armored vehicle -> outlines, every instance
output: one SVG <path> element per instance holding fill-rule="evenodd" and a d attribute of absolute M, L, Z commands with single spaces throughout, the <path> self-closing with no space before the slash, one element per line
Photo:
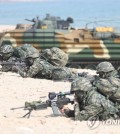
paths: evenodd
<path fill-rule="evenodd" d="M 120 29 L 116 29 L 112 27 L 104 27 L 86 28 L 88 27 L 78 29 L 72 28 L 69 23 L 73 23 L 73 18 L 69 17 L 65 20 L 64 20 L 59 17 L 55 17 L 48 14 L 47 14 L 45 18 L 41 20 L 37 17 L 31 20 L 25 19 L 34 23 L 32 24 L 34 25 L 30 25 L 26 28 L 17 26 L 17 28 L 16 29 L 5 33 L 0 36 L 2 36 L 0 42 L 2 44 L 4 44 L 9 43 L 15 47 L 27 43 L 31 44 L 39 50 L 54 47 L 58 47 L 63 50 L 69 54 L 69 61 L 68 65 L 70 65 L 85 68 L 95 68 L 95 65 L 102 61 L 110 61 L 117 69 L 120 65 Z"/>

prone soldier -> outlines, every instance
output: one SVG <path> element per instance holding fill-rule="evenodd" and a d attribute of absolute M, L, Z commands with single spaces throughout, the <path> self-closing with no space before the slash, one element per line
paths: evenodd
<path fill-rule="evenodd" d="M 96 86 L 98 91 L 104 95 L 109 99 L 116 103 L 120 103 L 120 80 L 118 74 L 118 73 L 110 62 L 100 62 L 102 63 L 98 64 L 97 68 L 97 72 L 99 75 L 100 79 L 96 80 L 95 82 L 94 80 L 94 85 Z"/>
<path fill-rule="evenodd" d="M 62 110 L 62 112 L 69 116 L 74 116 L 75 118 L 75 120 L 81 120 L 79 121 L 88 120 L 90 118 L 95 117 L 99 120 L 106 120 L 111 118 L 114 119 L 119 118 L 119 110 L 114 103 L 107 99 L 106 98 L 106 97 L 101 94 L 94 88 L 89 80 L 85 78 L 81 77 L 79 77 L 72 82 L 71 87 L 71 92 L 75 94 L 74 110 L 73 111 L 65 107 Z"/>
<path fill-rule="evenodd" d="M 5 72 L 12 71 L 17 72 L 17 68 L 26 69 L 27 67 L 27 63 L 24 59 L 18 58 L 14 55 L 14 48 L 10 45 L 9 45 L 5 44 L 7 45 L 3 45 L 0 47 L 1 59 L 1 63 L 0 63 L 2 66 L 2 67 L 1 71 Z"/>
<path fill-rule="evenodd" d="M 52 70 L 52 69 L 55 67 L 46 61 L 42 59 L 40 59 L 39 54 L 39 52 L 31 51 L 29 51 L 26 57 L 27 62 L 28 60 L 29 67 L 27 71 L 23 71 L 19 70 L 19 74 L 23 77 L 32 77 L 45 78 L 49 79 L 51 78 Z"/>
<path fill-rule="evenodd" d="M 49 99 L 45 101 L 44 102 L 40 100 L 41 101 L 26 102 L 25 101 L 25 106 L 21 107 L 13 108 L 11 108 L 11 110 L 15 110 L 17 109 L 24 108 L 24 110 L 29 110 L 29 112 L 22 117 L 24 117 L 28 116 L 28 118 L 29 118 L 32 111 L 35 110 L 40 110 L 47 109 L 47 107 L 52 107 L 53 114 L 56 116 L 61 116 L 62 114 L 60 111 L 60 110 L 63 106 L 68 104 L 69 103 L 73 104 L 73 99 L 71 99 L 68 97 L 65 96 L 70 95 L 72 94 L 69 92 L 61 92 L 57 93 L 53 92 L 49 92 L 48 97 Z"/>

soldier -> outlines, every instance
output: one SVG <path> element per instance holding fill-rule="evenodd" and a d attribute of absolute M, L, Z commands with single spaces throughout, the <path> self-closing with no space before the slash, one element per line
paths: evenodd
<path fill-rule="evenodd" d="M 93 83 L 97 88 L 97 90 L 108 98 L 115 102 L 116 102 L 120 103 L 120 80 L 117 72 L 113 66 L 110 62 L 100 62 L 102 63 L 98 64 L 97 68 L 95 69 L 97 69 L 97 73 L 99 74 L 100 79 L 99 79 L 93 82 L 95 83 Z"/>
<path fill-rule="evenodd" d="M 42 50 L 41 53 L 41 58 L 45 59 L 46 60 L 50 63 L 55 66 L 63 67 L 67 64 L 68 60 L 68 54 L 65 53 L 65 52 L 58 48 L 54 47 L 50 49 L 48 49 Z"/>
<path fill-rule="evenodd" d="M 3 45 L 0 47 L 0 51 L 2 58 L 2 60 L 8 60 L 13 54 L 14 49 L 13 48 L 11 45 L 9 45 L 5 44 L 7 45 Z"/>
<path fill-rule="evenodd" d="M 44 60 L 39 58 L 39 53 L 35 52 L 36 51 L 32 52 L 34 51 L 29 51 L 26 57 L 27 60 L 29 65 L 29 69 L 27 71 L 23 71 L 19 70 L 19 74 L 23 77 L 34 77 L 45 78 L 49 79 L 51 78 L 52 70 L 54 67 L 54 66 L 49 63 L 48 62 Z"/>
<path fill-rule="evenodd" d="M 31 52 L 35 53 L 39 53 L 39 51 L 30 44 L 24 44 L 24 45 L 16 47 L 14 50 L 14 55 L 17 57 L 25 59 L 27 54 L 28 54 L 30 50 Z"/>
<path fill-rule="evenodd" d="M 92 85 L 88 79 L 81 77 L 79 77 L 72 82 L 71 87 L 71 93 L 74 93 L 75 95 L 75 101 L 74 110 L 73 111 L 67 108 L 66 107 L 61 110 L 63 112 L 69 116 L 74 116 L 75 118 L 75 120 L 81 120 L 79 121 L 86 120 L 87 120 L 91 118 L 95 117 L 99 120 L 105 120 L 110 118 L 115 119 L 119 117 L 118 115 L 119 111 L 117 107 L 115 107 L 114 103 L 107 99 L 102 95 L 98 92 L 96 90 Z"/>
<path fill-rule="evenodd" d="M 13 56 L 14 48 L 10 45 L 6 45 L 8 44 L 4 45 L 0 47 L 0 51 L 2 59 L 2 63 L 3 61 L 6 62 L 4 61 L 11 62 L 15 62 L 16 61 L 16 57 Z M 1 71 L 8 72 L 6 71 L 11 71 L 13 66 L 10 64 L 4 65 L 6 64 L 2 64 L 1 63 L 2 67 Z"/>
<path fill-rule="evenodd" d="M 10 71 L 17 72 L 18 68 L 21 68 L 23 70 L 27 68 L 27 64 L 25 60 L 17 57 L 14 55 L 14 48 L 10 45 L 6 45 L 8 44 L 1 46 L 0 50 L 1 56 L 1 63 L 2 67 L 1 71 L 6 72 Z"/>
<path fill-rule="evenodd" d="M 107 78 L 112 76 L 113 77 L 119 77 L 118 74 L 118 73 L 115 69 L 113 65 L 109 62 L 105 62 L 107 61 L 103 62 L 102 62 L 98 64 L 96 68 L 97 72 L 98 73 L 100 78 Z"/>
<path fill-rule="evenodd" d="M 24 44 L 24 45 L 16 47 L 14 50 L 14 55 L 17 57 L 22 58 L 26 58 L 27 52 L 30 48 L 31 47 L 33 47 L 29 44 Z"/>
<path fill-rule="evenodd" d="M 36 16 L 38 17 L 31 19 L 33 20 L 25 19 L 25 20 L 35 23 L 32 25 L 32 29 L 35 29 L 33 30 L 41 28 L 41 21 L 39 20 L 39 16 Z"/>

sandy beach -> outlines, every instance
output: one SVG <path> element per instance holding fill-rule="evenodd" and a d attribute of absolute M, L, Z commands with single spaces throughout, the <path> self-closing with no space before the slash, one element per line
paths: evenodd
<path fill-rule="evenodd" d="M 0 25 L 0 33 L 4 32 L 15 29 L 16 26 L 14 25 Z"/>
<path fill-rule="evenodd" d="M 110 121 L 105 123 L 99 122 L 94 122 L 94 124 L 90 124 L 90 122 L 86 122 L 74 121 L 74 119 L 65 117 L 66 116 L 53 116 L 53 113 L 51 107 L 48 108 L 43 110 L 33 111 L 30 118 L 21 118 L 27 111 L 23 109 L 14 110 L 10 110 L 10 108 L 15 107 L 19 107 L 24 106 L 26 100 L 30 102 L 40 100 L 40 96 L 43 101 L 47 99 L 48 99 L 48 93 L 50 92 L 54 92 L 58 93 L 60 91 L 64 92 L 70 90 L 71 84 L 70 82 L 60 81 L 62 82 L 57 82 L 50 80 L 41 79 L 27 78 L 22 78 L 19 74 L 8 72 L 7 73 L 3 72 L 0 75 L 0 134 L 51 134 L 55 133 L 60 134 L 77 134 L 81 133 L 86 134 L 118 134 L 120 133 L 119 126 L 120 124 L 111 125 Z M 89 71 L 92 75 L 94 72 Z"/>
<path fill-rule="evenodd" d="M 50 80 L 41 79 L 27 78 L 23 78 L 18 74 L 9 72 L 5 73 L 6 72 L 0 72 L 0 134 L 119 134 L 120 132 L 119 125 L 120 127 L 120 122 L 113 122 L 109 120 L 108 122 L 93 122 L 85 121 L 87 122 L 74 121 L 74 119 L 65 117 L 66 116 L 53 116 L 52 108 L 50 107 L 46 109 L 43 110 L 33 111 L 30 118 L 21 118 L 27 111 L 23 109 L 13 110 L 9 110 L 13 107 L 19 107 L 24 106 L 26 100 L 27 101 L 31 102 L 33 101 L 37 101 L 41 98 L 43 101 L 47 99 L 48 99 L 48 93 L 50 92 L 54 92 L 59 93 L 57 92 L 63 91 L 61 92 L 69 91 L 72 83 L 64 81 L 58 82 L 57 82 Z M 0 26 L 0 32 L 7 30 L 13 29 L 16 27 L 14 26 Z M 85 70 L 80 69 L 82 70 L 77 70 L 80 72 L 86 71 L 90 73 L 91 74 L 95 74 L 95 71 Z"/>

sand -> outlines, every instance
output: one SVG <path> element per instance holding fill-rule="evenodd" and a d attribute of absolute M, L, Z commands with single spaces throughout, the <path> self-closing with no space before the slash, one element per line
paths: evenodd
<path fill-rule="evenodd" d="M 0 25 L 0 33 L 4 32 L 15 29 L 16 26 L 14 25 Z"/>
<path fill-rule="evenodd" d="M 27 78 L 23 78 L 18 74 L 9 72 L 7 73 L 4 72 L 0 74 L 0 134 L 51 134 L 55 133 L 60 134 L 77 134 L 81 133 L 86 134 L 103 134 L 101 133 L 110 134 L 116 134 L 120 133 L 119 126 L 120 125 L 118 122 L 116 125 L 112 125 L 111 126 L 112 122 L 106 122 L 106 124 L 101 122 L 94 122 L 94 124 L 90 124 L 90 122 L 86 122 L 74 121 L 74 119 L 65 117 L 66 116 L 53 116 L 53 113 L 51 107 L 50 107 L 46 109 L 37 111 L 33 111 L 30 118 L 21 118 L 27 111 L 23 109 L 14 110 L 10 110 L 10 108 L 24 106 L 25 101 L 29 101 L 30 102 L 39 100 L 40 98 L 44 101 L 49 98 L 48 97 L 48 93 L 50 92 L 54 92 L 58 93 L 60 91 L 64 92 L 70 90 L 71 83 L 70 82 L 60 81 L 62 82 L 57 82 L 50 80 L 41 79 Z M 95 73 L 90 71 L 91 75 Z"/>
<path fill-rule="evenodd" d="M 0 134 L 118 134 L 120 133 L 120 129 L 119 128 L 120 122 L 118 121 L 114 122 L 110 120 L 106 122 L 92 122 L 86 121 L 82 122 L 78 121 L 74 121 L 74 119 L 65 117 L 66 116 L 53 116 L 52 108 L 50 107 L 46 109 L 37 111 L 33 111 L 30 118 L 21 118 L 27 111 L 23 109 L 13 110 L 9 110 L 13 107 L 17 107 L 24 106 L 25 101 L 30 101 L 30 102 L 39 100 L 40 98 L 44 101 L 49 98 L 48 97 L 48 93 L 50 92 L 54 92 L 58 93 L 60 91 L 64 92 L 70 90 L 71 84 L 70 82 L 60 81 L 62 82 L 57 82 L 50 80 L 41 79 L 27 78 L 22 78 L 19 74 L 8 72 L 9 73 L 1 72 L 0 73 Z M 14 28 L 9 25 L 6 29 L 6 26 L 0 26 L 0 31 L 5 31 L 3 30 L 10 28 Z M 95 71 L 85 70 L 80 69 L 79 72 L 87 71 L 91 74 L 95 74 Z M 72 105 L 69 106 L 72 107 Z"/>

